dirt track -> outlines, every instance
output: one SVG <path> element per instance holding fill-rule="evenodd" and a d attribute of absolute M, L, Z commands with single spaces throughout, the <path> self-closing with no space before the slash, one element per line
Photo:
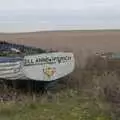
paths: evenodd
<path fill-rule="evenodd" d="M 120 33 L 119 29 L 118 31 L 112 30 L 114 31 L 109 31 L 105 30 L 107 31 L 64 31 L 48 32 L 44 32 L 26 33 L 8 34 L 0 34 L 0 40 L 7 40 L 13 42 L 18 43 L 35 46 L 43 48 L 51 48 L 59 50 L 71 50 L 78 54 L 78 53 L 80 54 L 81 49 L 85 54 L 85 50 L 88 54 L 93 51 L 95 52 L 98 51 L 120 51 Z"/>

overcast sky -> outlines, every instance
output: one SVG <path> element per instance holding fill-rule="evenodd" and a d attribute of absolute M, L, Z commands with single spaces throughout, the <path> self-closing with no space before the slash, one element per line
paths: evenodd
<path fill-rule="evenodd" d="M 118 0 L 0 0 L 0 32 L 26 32 L 40 30 L 47 30 L 68 29 L 100 29 L 98 28 L 108 29 L 108 28 L 112 29 L 112 28 L 116 29 L 120 28 L 120 1 Z"/>

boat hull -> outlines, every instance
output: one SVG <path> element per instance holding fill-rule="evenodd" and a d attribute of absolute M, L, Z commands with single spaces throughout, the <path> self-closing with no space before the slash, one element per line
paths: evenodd
<path fill-rule="evenodd" d="M 38 54 L 34 55 L 24 56 L 24 58 L 11 58 L 0 58 L 0 78 L 14 80 L 19 80 L 17 79 L 24 80 L 30 80 L 43 81 L 47 82 L 54 81 L 65 76 L 69 74 L 74 71 L 75 65 L 75 61 L 73 53 L 56 52 L 54 53 L 48 53 Z"/>

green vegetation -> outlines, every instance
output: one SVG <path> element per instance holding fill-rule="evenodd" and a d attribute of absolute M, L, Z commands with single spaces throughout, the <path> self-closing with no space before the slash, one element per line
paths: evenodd
<path fill-rule="evenodd" d="M 38 50 L 30 49 L 26 49 L 24 52 L 18 53 L 10 51 L 0 51 L 0 56 L 3 57 L 8 56 L 6 57 L 15 56 L 19 56 L 17 57 L 24 55 L 30 55 L 34 54 L 45 53 L 46 51 L 45 50 L 37 49 Z"/>
<path fill-rule="evenodd" d="M 81 92 L 78 93 L 77 91 L 70 90 L 68 91 L 64 91 L 58 94 L 59 93 L 49 96 L 51 95 L 44 96 L 38 100 L 31 102 L 30 99 L 27 101 L 23 103 L 18 103 L 20 102 L 14 103 L 15 102 L 1 103 L 0 106 L 0 119 L 3 120 L 111 120 L 111 118 L 109 114 L 108 115 L 107 110 L 103 109 L 102 108 L 99 101 L 99 103 L 93 99 L 90 98 L 86 96 L 82 96 Z"/>
<path fill-rule="evenodd" d="M 119 107 L 120 103 L 120 73 L 118 68 L 116 71 L 116 66 L 120 65 L 120 61 L 115 62 L 117 61 L 113 60 L 109 61 L 103 59 L 99 57 L 95 59 L 95 56 L 90 56 L 86 61 L 86 66 L 83 68 L 80 67 L 79 63 L 75 70 L 71 75 L 61 79 L 61 84 L 60 82 L 58 86 L 56 86 L 57 89 L 52 92 L 52 90 L 49 94 L 41 96 L 40 95 L 39 93 L 35 93 L 31 95 L 29 93 L 29 95 L 24 92 L 18 94 L 18 99 L 7 100 L 9 102 L 5 102 L 1 100 L 0 107 L 0 120 L 119 120 L 116 118 L 120 118 L 120 111 Z M 10 95 L 11 92 L 6 89 L 1 90 L 0 88 L 0 95 L 4 93 L 13 97 L 15 95 Z M 28 53 L 32 53 L 28 49 Z M 14 92 L 17 93 L 17 91 Z"/>
<path fill-rule="evenodd" d="M 119 33 L 120 29 L 82 29 L 84 30 L 78 29 L 80 30 L 61 30 L 51 31 L 54 32 L 117 32 L 118 31 Z"/>
<path fill-rule="evenodd" d="M 4 49 L 0 49 L 0 56 L 15 56 L 28 55 L 41 53 L 45 53 L 47 51 L 40 48 L 31 47 L 29 46 L 30 47 L 27 46 L 16 44 L 9 43 L 4 41 L 0 41 L 0 47 Z M 20 50 L 20 52 L 16 52 L 11 50 L 11 48 L 18 48 L 16 49 Z"/>
<path fill-rule="evenodd" d="M 17 56 L 21 56 L 19 54 L 12 52 L 8 51 L 10 52 L 6 51 L 8 52 L 0 52 L 0 56 L 3 57 L 8 57 Z"/>

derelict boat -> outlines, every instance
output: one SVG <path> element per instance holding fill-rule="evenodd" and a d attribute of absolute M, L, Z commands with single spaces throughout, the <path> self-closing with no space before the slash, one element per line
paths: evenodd
<path fill-rule="evenodd" d="M 73 53 L 65 52 L 55 52 L 53 53 L 46 53 L 30 55 L 24 56 L 23 58 L 17 57 L 0 57 L 0 78 L 11 80 L 33 80 L 47 82 L 54 81 L 65 76 L 69 74 L 74 71 L 75 65 L 75 61 Z"/>
<path fill-rule="evenodd" d="M 19 57 L 0 57 L 0 79 L 4 79 L 15 80 L 21 78 L 23 75 L 22 69 L 23 67 L 23 59 Z"/>

